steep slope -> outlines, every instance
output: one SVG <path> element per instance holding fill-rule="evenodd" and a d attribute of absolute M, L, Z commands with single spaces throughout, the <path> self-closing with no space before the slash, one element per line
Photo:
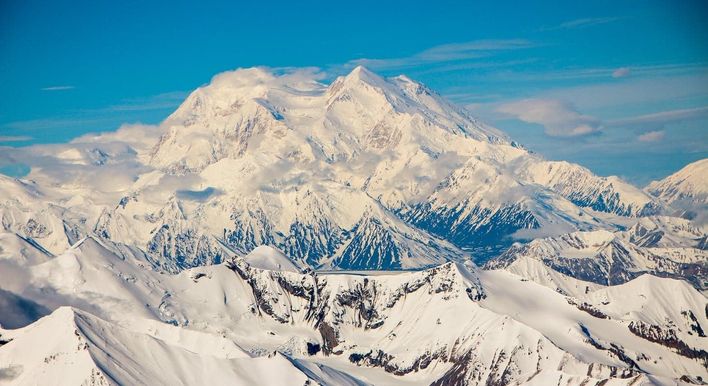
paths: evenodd
<path fill-rule="evenodd" d="M 682 218 L 663 216 L 653 216 L 640 219 L 623 234 L 627 238 L 634 244 L 641 247 L 660 248 L 692 248 L 706 250 L 706 245 L 705 240 L 707 235 L 702 229 L 694 224 L 690 221 Z"/>
<path fill-rule="evenodd" d="M 690 164 L 673 174 L 661 180 L 652 182 L 644 189 L 650 194 L 670 204 L 687 218 L 694 218 L 698 216 L 704 216 L 708 208 L 708 159 L 703 159 Z"/>
<path fill-rule="evenodd" d="M 537 239 L 527 244 L 514 245 L 502 254 L 486 263 L 484 268 L 493 269 L 505 269 L 533 280 L 548 280 L 547 273 L 539 273 L 537 263 L 568 276 L 584 281 L 604 285 L 622 284 L 645 273 L 661 276 L 686 280 L 700 290 L 708 288 L 708 254 L 705 249 L 704 242 L 706 235 L 684 219 L 668 217 L 648 217 L 640 219 L 626 231 L 614 232 L 603 231 L 575 232 L 555 237 Z M 554 283 L 557 288 L 567 290 L 561 282 L 551 279 L 548 283 Z"/>

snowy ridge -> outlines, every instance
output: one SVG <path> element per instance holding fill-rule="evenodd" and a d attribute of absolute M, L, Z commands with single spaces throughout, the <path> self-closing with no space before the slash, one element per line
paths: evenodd
<path fill-rule="evenodd" d="M 673 174 L 659 181 L 652 181 L 645 189 L 647 192 L 671 205 L 685 217 L 690 218 L 700 217 L 700 221 L 705 221 L 704 217 L 708 206 L 708 159 L 703 159 L 690 164 Z"/>
<path fill-rule="evenodd" d="M 246 256 L 243 259 L 248 265 L 259 269 L 279 271 L 299 272 L 303 270 L 303 268 L 296 266 L 292 261 L 279 251 L 267 246 L 261 246 L 256 248 Z"/>
<path fill-rule="evenodd" d="M 157 323 L 149 323 L 148 331 L 134 331 L 114 325 L 90 314 L 70 307 L 62 307 L 34 324 L 21 330 L 1 332 L 11 340 L 0 350 L 0 363 L 8 364 L 10 381 L 19 384 L 49 384 L 60 380 L 61 384 L 109 385 L 114 384 L 141 384 L 145 383 L 166 385 L 234 382 L 242 384 L 288 384 L 297 385 L 306 384 L 307 380 L 335 384 L 358 384 L 353 378 L 344 376 L 332 379 L 314 377 L 302 371 L 282 355 L 254 358 L 230 341 L 213 335 L 195 332 Z M 25 350 L 27 346 L 41 348 L 33 351 Z"/>
<path fill-rule="evenodd" d="M 644 216 L 659 213 L 660 206 L 648 195 L 627 184 L 616 177 L 599 177 L 594 175 L 587 169 L 577 165 L 566 162 L 554 162 L 546 161 L 529 165 L 527 178 L 536 183 L 550 187 L 577 205 L 583 207 L 588 207 L 596 211 L 612 213 L 624 216 Z"/>
<path fill-rule="evenodd" d="M 69 371 L 79 383 L 89 378 L 113 383 L 194 384 L 206 380 L 236 379 L 246 384 L 304 384 L 307 378 L 324 385 L 355 384 L 444 384 L 454 379 L 459 385 L 513 384 L 555 384 L 561 379 L 571 385 L 607 383 L 618 384 L 674 384 L 675 380 L 705 378 L 706 342 L 700 335 L 708 325 L 704 310 L 706 298 L 690 286 L 678 281 L 644 276 L 626 283 L 623 287 L 597 288 L 570 297 L 505 271 L 481 271 L 471 265 L 449 263 L 420 272 L 393 272 L 370 275 L 351 273 L 303 273 L 256 268 L 240 257 L 229 263 L 189 269 L 175 275 L 158 274 L 142 261 L 118 255 L 100 241 L 89 237 L 65 253 L 42 264 L 23 267 L 28 282 L 24 288 L 13 288 L 18 295 L 57 310 L 53 314 L 19 330 L 0 330 L 0 356 L 0 365 L 13 369 L 13 384 L 23 384 L 32 379 L 51 379 Z"/>
<path fill-rule="evenodd" d="M 708 253 L 705 248 L 706 234 L 683 219 L 670 217 L 648 217 L 639 219 L 628 231 L 613 232 L 605 231 L 575 232 L 559 236 L 537 239 L 525 245 L 518 244 L 485 264 L 486 269 L 505 269 L 533 280 L 544 280 L 550 287 L 567 290 L 564 283 L 548 277 L 548 275 L 557 276 L 548 272 L 538 272 L 537 264 L 543 264 L 548 268 L 568 276 L 587 282 L 603 285 L 615 285 L 624 283 L 645 273 L 661 276 L 686 280 L 700 290 L 708 289 Z"/>

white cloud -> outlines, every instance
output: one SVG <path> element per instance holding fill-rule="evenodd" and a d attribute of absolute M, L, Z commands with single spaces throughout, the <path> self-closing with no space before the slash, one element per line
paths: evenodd
<path fill-rule="evenodd" d="M 622 68 L 618 68 L 612 72 L 612 77 L 615 78 L 620 78 L 625 77 L 629 75 L 631 71 L 628 67 L 620 67 Z"/>
<path fill-rule="evenodd" d="M 504 104 L 498 107 L 497 111 L 514 117 L 525 122 L 539 124 L 544 126 L 546 135 L 557 137 L 576 137 L 591 134 L 600 131 L 602 127 L 600 121 L 593 117 L 579 113 L 571 104 L 559 100 L 551 99 L 527 99 Z"/>
<path fill-rule="evenodd" d="M 197 89 L 203 92 L 211 92 L 208 90 L 229 90 L 236 93 L 236 89 L 252 98 L 261 97 L 261 92 L 264 87 L 272 89 L 282 87 L 287 87 L 295 89 L 305 89 L 310 90 L 319 88 L 324 86 L 319 82 L 326 78 L 327 74 L 317 67 L 305 67 L 301 68 L 289 67 L 281 67 L 275 68 L 260 66 L 261 67 L 243 68 L 222 72 L 214 76 L 209 83 L 210 87 Z"/>
<path fill-rule="evenodd" d="M 42 91 L 62 91 L 71 90 L 75 88 L 74 86 L 49 86 L 51 87 L 46 87 L 39 89 Z"/>
<path fill-rule="evenodd" d="M 74 139 L 69 144 L 124 144 L 133 148 L 139 151 L 145 151 L 153 146 L 164 132 L 165 128 L 160 125 L 148 125 L 137 123 L 133 124 L 123 124 L 116 130 L 97 133 L 88 133 Z"/>
<path fill-rule="evenodd" d="M 637 139 L 641 142 L 655 142 L 659 141 L 663 139 L 665 135 L 665 131 L 651 131 L 646 133 L 639 135 Z"/>

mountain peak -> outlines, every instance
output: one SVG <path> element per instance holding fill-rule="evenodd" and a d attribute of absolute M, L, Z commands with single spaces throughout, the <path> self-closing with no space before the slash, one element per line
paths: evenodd
<path fill-rule="evenodd" d="M 354 77 L 352 78 L 363 79 L 361 80 L 366 79 L 376 78 L 381 79 L 381 77 L 362 65 L 357 65 L 347 76 L 347 78 Z"/>
<path fill-rule="evenodd" d="M 620 181 L 603 179 L 576 165 L 548 163 L 513 145 L 503 133 L 477 121 L 467 113 L 423 85 L 404 77 L 385 79 L 360 65 L 335 80 L 328 88 L 306 72 L 273 74 L 261 69 L 239 70 L 216 76 L 211 84 L 196 91 L 179 109 L 179 119 L 174 120 L 149 155 L 150 165 L 167 174 L 186 176 L 176 195 L 168 189 L 157 205 L 126 216 L 116 212 L 110 226 L 130 240 L 136 236 L 120 229 L 161 229 L 153 233 L 143 232 L 138 239 L 148 250 L 181 268 L 197 262 L 214 261 L 208 253 L 222 253 L 208 240 L 224 238 L 230 248 L 245 253 L 262 244 L 272 245 L 295 260 L 307 259 L 314 266 L 330 265 L 340 268 L 414 268 L 457 259 L 466 254 L 459 248 L 477 248 L 487 257 L 505 245 L 504 237 L 521 229 L 541 228 L 593 230 L 605 224 L 603 219 L 584 215 L 581 207 L 621 215 L 633 215 L 651 199 Z M 327 205 L 310 205 L 300 191 L 317 190 Z M 364 202 L 382 210 L 364 214 Z M 464 183 L 448 184 L 450 176 L 463 178 Z M 221 194 L 202 194 L 210 186 Z M 141 225 L 119 225 L 123 220 Z M 352 210 L 351 202 L 360 203 Z"/>
<path fill-rule="evenodd" d="M 386 79 L 371 71 L 367 68 L 361 65 L 358 65 L 348 74 L 337 79 L 330 86 L 330 93 L 334 94 L 345 85 L 352 87 L 363 84 L 388 89 Z"/>

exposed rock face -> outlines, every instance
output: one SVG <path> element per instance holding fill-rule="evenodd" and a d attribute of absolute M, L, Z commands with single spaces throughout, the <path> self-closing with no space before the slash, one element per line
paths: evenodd
<path fill-rule="evenodd" d="M 635 353 L 614 342 L 600 341 L 583 324 L 579 327 L 586 343 L 623 365 L 618 366 L 596 363 L 582 363 L 562 352 L 543 336 L 532 334 L 526 338 L 509 341 L 494 336 L 512 333 L 525 335 L 524 327 L 507 318 L 496 319 L 489 326 L 492 330 L 478 326 L 454 338 L 442 332 L 433 340 L 422 340 L 418 346 L 405 354 L 396 350 L 397 342 L 411 338 L 427 322 L 433 330 L 443 328 L 452 321 L 443 314 L 420 319 L 415 327 L 406 327 L 412 307 L 416 308 L 415 318 L 421 318 L 422 313 L 433 313 L 432 304 L 440 304 L 442 308 L 454 309 L 474 319 L 487 314 L 477 303 L 487 298 L 483 285 L 469 269 L 455 264 L 447 264 L 425 271 L 388 277 L 309 274 L 257 270 L 237 260 L 230 266 L 238 275 L 249 283 L 254 297 L 254 311 L 285 325 L 307 325 L 319 333 L 323 355 L 341 357 L 358 366 L 375 367 L 397 376 L 427 371 L 432 366 L 451 366 L 433 384 L 506 385 L 531 379 L 550 367 L 573 372 L 581 368 L 583 373 L 573 377 L 579 382 L 599 382 L 604 379 L 625 380 L 628 385 L 643 379 L 642 363 L 635 359 Z M 612 323 L 609 316 L 591 303 L 569 298 L 568 303 L 594 318 Z M 352 338 L 361 334 L 380 337 L 381 343 L 363 345 Z M 492 349 L 494 355 L 482 354 Z"/>
<path fill-rule="evenodd" d="M 675 331 L 671 329 L 663 329 L 659 326 L 649 324 L 639 321 L 631 321 L 628 326 L 629 330 L 634 334 L 647 340 L 670 348 L 674 350 L 679 354 L 688 358 L 700 360 L 704 365 L 708 367 L 708 351 L 700 349 L 693 348 L 678 338 Z"/>

